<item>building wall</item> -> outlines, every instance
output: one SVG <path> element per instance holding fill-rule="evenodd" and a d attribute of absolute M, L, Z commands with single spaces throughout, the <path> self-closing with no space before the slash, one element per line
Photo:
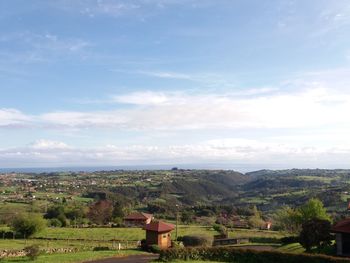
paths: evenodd
<path fill-rule="evenodd" d="M 160 233 L 152 231 L 146 231 L 146 244 L 149 245 L 158 245 L 161 249 L 165 249 L 171 247 L 171 234 L 170 232 Z"/>
<path fill-rule="evenodd" d="M 158 233 L 153 231 L 146 231 L 146 243 L 147 245 L 151 245 L 155 244 L 158 245 Z"/>
<path fill-rule="evenodd" d="M 158 244 L 160 248 L 165 249 L 171 247 L 171 234 L 170 232 L 166 232 L 164 233 L 159 233 L 158 236 Z"/>
<path fill-rule="evenodd" d="M 343 247 L 342 240 L 342 234 L 340 233 L 336 233 L 336 243 L 337 251 L 337 255 L 341 255 L 343 254 L 342 247 Z"/>
<path fill-rule="evenodd" d="M 152 218 L 148 218 L 145 222 L 145 224 L 150 224 L 152 220 Z"/>

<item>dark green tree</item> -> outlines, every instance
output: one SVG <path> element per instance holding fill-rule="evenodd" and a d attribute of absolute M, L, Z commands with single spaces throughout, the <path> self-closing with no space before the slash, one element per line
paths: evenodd
<path fill-rule="evenodd" d="M 182 212 L 181 215 L 181 222 L 186 223 L 184 224 L 189 224 L 193 222 L 194 215 L 195 214 L 191 211 L 186 210 Z"/>
<path fill-rule="evenodd" d="M 331 223 L 327 220 L 314 218 L 307 221 L 302 224 L 302 229 L 299 237 L 299 241 L 301 245 L 305 248 L 307 252 L 311 251 L 312 247 L 316 247 L 319 251 L 324 247 L 331 244 L 331 240 L 332 238 L 330 233 L 331 227 Z"/>

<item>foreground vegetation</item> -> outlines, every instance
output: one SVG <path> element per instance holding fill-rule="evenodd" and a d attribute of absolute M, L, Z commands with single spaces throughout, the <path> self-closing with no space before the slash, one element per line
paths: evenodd
<path fill-rule="evenodd" d="M 322 255 L 286 253 L 282 253 L 274 250 L 273 251 L 263 250 L 262 251 L 245 249 L 241 249 L 230 247 L 223 247 L 213 248 L 204 247 L 200 248 L 181 248 L 165 250 L 160 253 L 160 260 L 166 262 L 180 260 L 199 260 L 208 261 L 212 260 L 222 262 L 251 263 L 278 263 L 276 262 L 293 263 L 307 262 L 314 263 L 335 263 L 350 262 L 350 260 L 345 258 L 334 257 Z"/>

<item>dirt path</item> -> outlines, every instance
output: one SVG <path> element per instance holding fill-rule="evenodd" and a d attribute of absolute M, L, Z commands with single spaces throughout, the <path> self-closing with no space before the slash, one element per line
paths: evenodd
<path fill-rule="evenodd" d="M 103 259 L 91 261 L 86 261 L 86 263 L 147 263 L 151 261 L 151 260 L 158 259 L 159 256 L 157 255 L 152 254 L 150 255 L 135 255 L 123 257 L 118 257 Z"/>

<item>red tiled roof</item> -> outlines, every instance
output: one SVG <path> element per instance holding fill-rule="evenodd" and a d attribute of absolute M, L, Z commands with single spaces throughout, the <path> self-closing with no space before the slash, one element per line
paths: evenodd
<path fill-rule="evenodd" d="M 343 220 L 338 222 L 335 226 L 332 227 L 331 231 L 335 233 L 350 233 L 350 218 L 347 218 Z"/>
<path fill-rule="evenodd" d="M 149 214 L 141 212 L 135 212 L 130 214 L 126 217 L 123 219 L 130 220 L 146 220 L 153 217 L 153 215 L 151 214 Z"/>
<path fill-rule="evenodd" d="M 145 230 L 157 232 L 166 232 L 174 230 L 175 226 L 172 224 L 167 223 L 160 221 L 154 221 L 156 222 L 151 222 L 151 223 L 146 225 L 144 228 Z"/>

